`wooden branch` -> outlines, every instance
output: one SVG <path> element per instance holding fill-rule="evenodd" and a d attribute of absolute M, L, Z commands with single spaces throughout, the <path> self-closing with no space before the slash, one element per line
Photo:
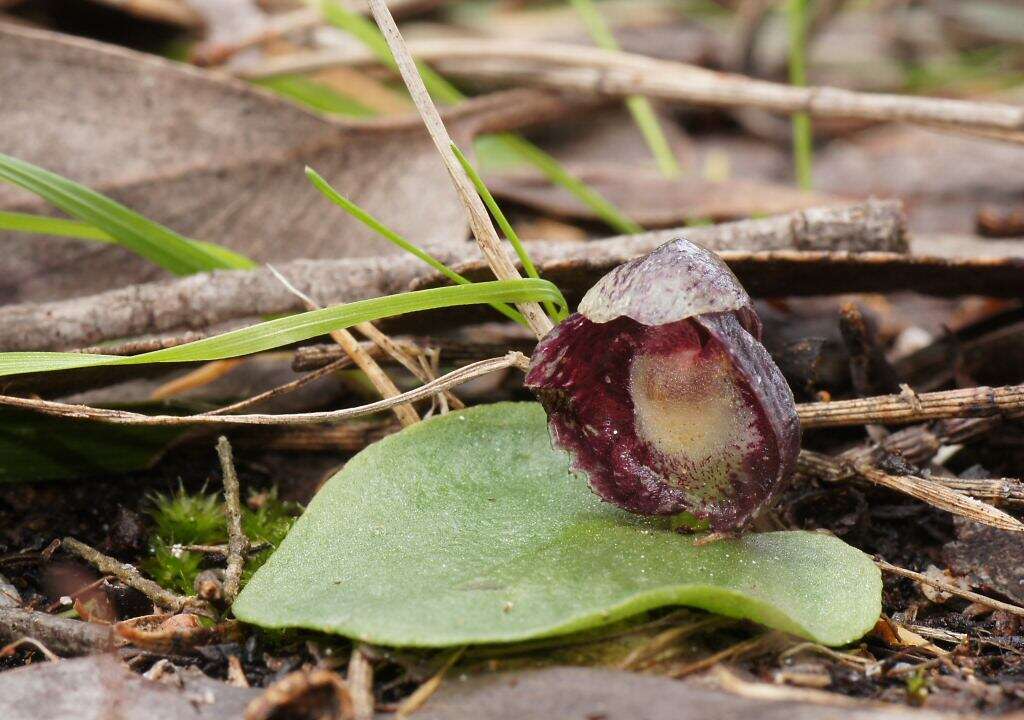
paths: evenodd
<path fill-rule="evenodd" d="M 114 646 L 111 626 L 81 621 L 17 607 L 12 607 L 0 605 L 0 641 L 15 641 L 25 638 L 32 638 L 62 656 L 84 655 L 111 650 Z"/>
<path fill-rule="evenodd" d="M 272 425 L 289 426 L 337 422 L 389 410 L 399 404 L 415 402 L 479 376 L 498 370 L 515 367 L 525 371 L 528 367 L 528 359 L 519 352 L 510 352 L 504 356 L 471 364 L 400 395 L 353 408 L 332 411 L 271 415 L 258 414 L 221 416 L 204 414 L 187 416 L 151 415 L 11 396 L 0 396 L 0 406 L 16 407 L 58 417 L 93 420 L 112 424 L 146 426 L 179 426 L 200 425 L 211 426 Z M 138 572 L 108 557 L 117 571 L 105 569 L 106 565 L 97 567 L 112 574 Z M 98 562 L 106 557 L 76 541 L 68 539 L 75 547 L 84 548 L 92 553 L 87 559 Z M 153 583 L 140 577 L 142 582 Z M 172 602 L 171 598 L 169 594 L 165 599 Z"/>
<path fill-rule="evenodd" d="M 471 181 L 452 151 L 452 141 L 430 96 L 401 34 L 384 0 L 368 0 L 371 12 L 391 51 L 403 80 L 448 171 L 457 192 L 467 211 L 470 226 L 479 246 L 496 277 L 501 280 L 521 278 L 506 248 L 499 238 L 486 208 Z M 554 327 L 537 302 L 516 304 L 539 339 Z"/>
<path fill-rule="evenodd" d="M 226 566 L 223 588 L 223 596 L 225 604 L 231 606 L 240 589 L 242 573 L 250 543 L 242 526 L 241 496 L 239 479 L 235 468 L 231 446 L 226 437 L 220 436 L 216 447 L 221 466 L 227 518 L 227 530 L 228 536 Z"/>
<path fill-rule="evenodd" d="M 725 107 L 755 108 L 791 114 L 801 112 L 817 117 L 902 122 L 941 127 L 1016 142 L 1024 142 L 1024 108 L 1006 104 L 859 92 L 829 87 L 797 87 L 708 70 L 697 66 L 651 58 L 635 54 L 582 46 L 521 40 L 447 38 L 412 42 L 408 47 L 416 58 L 433 63 L 441 73 L 619 97 L 637 94 L 664 101 Z M 286 55 L 247 70 L 249 76 L 263 76 L 309 70 L 341 64 L 375 62 L 371 54 L 358 48 Z"/>
<path fill-rule="evenodd" d="M 802 450 L 798 459 L 798 469 L 803 473 L 822 476 L 833 476 L 850 473 L 876 484 L 910 496 L 943 510 L 1005 531 L 1024 532 L 1024 524 L 1008 514 L 974 498 L 929 479 L 911 475 L 892 475 L 867 464 L 849 464 L 812 451 Z"/>
<path fill-rule="evenodd" d="M 6 306 L 0 316 L 0 350 L 50 350 L 79 347 L 110 340 L 190 330 L 204 330 L 225 321 L 303 310 L 303 302 L 283 286 L 268 268 L 247 271 L 216 271 L 173 280 L 137 285 L 66 301 Z M 900 204 L 892 202 L 870 202 L 846 207 L 812 209 L 770 217 L 698 228 L 682 228 L 584 243 L 531 243 L 531 252 L 543 275 L 561 285 L 564 279 L 586 289 L 611 268 L 681 235 L 718 252 L 730 252 L 751 285 L 779 296 L 808 284 L 811 260 L 791 259 L 779 287 L 772 287 L 765 268 L 777 262 L 774 256 L 757 259 L 748 252 L 787 250 L 845 252 L 877 251 L 896 262 L 890 254 L 903 252 L 907 247 Z M 300 290 L 307 293 L 315 291 L 321 303 L 333 305 L 407 290 L 414 281 L 434 281 L 433 271 L 409 255 L 342 260 L 299 260 L 277 266 Z M 451 245 L 430 249 L 443 263 L 454 264 L 477 258 L 476 271 L 488 274 L 487 264 L 471 244 L 456 248 Z M 877 282 L 879 274 L 876 258 L 861 281 Z M 985 277 L 972 269 L 956 273 L 955 281 Z M 838 287 L 843 276 L 827 278 L 828 283 Z M 855 254 L 844 261 L 851 266 L 863 255 Z M 1019 293 L 1020 280 L 1017 274 L 1013 292 Z M 825 293 L 819 276 L 815 289 Z"/>
<path fill-rule="evenodd" d="M 205 602 L 197 598 L 177 595 L 165 589 L 155 582 L 145 577 L 132 565 L 118 561 L 73 538 L 67 537 L 62 540 L 62 547 L 90 563 L 103 573 L 115 576 L 126 585 L 135 589 L 142 593 L 157 605 L 175 612 L 190 611 L 213 616 L 211 610 Z"/>
<path fill-rule="evenodd" d="M 909 392 L 891 395 L 836 401 L 801 404 L 798 409 L 802 427 L 806 429 L 874 424 L 899 425 L 939 419 L 975 417 L 1018 417 L 1024 413 L 1024 384 L 999 387 L 979 387 L 920 394 Z"/>
<path fill-rule="evenodd" d="M 914 580 L 920 583 L 926 584 L 945 592 L 991 608 L 1019 616 L 1024 616 L 1024 608 L 969 591 L 964 590 L 954 585 L 889 563 L 880 559 L 876 559 L 876 564 L 884 571 Z"/>

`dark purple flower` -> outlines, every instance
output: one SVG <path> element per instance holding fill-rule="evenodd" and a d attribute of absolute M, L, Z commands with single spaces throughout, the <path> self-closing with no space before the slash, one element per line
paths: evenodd
<path fill-rule="evenodd" d="M 535 348 L 526 382 L 545 405 L 554 442 L 571 454 L 573 467 L 586 475 L 593 490 L 605 500 L 636 513 L 655 516 L 688 511 L 708 521 L 715 532 L 741 527 L 793 471 L 801 433 L 791 390 L 760 341 L 761 325 L 748 296 L 732 272 L 715 254 L 680 238 L 611 271 L 586 294 L 578 311 L 549 333 Z"/>

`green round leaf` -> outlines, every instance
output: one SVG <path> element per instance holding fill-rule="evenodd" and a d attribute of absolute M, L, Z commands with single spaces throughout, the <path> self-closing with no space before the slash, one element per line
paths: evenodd
<path fill-rule="evenodd" d="M 325 485 L 271 559 L 258 571 L 233 606 L 237 618 L 266 627 L 298 627 L 338 633 L 378 644 L 430 647 L 525 640 L 589 629 L 657 606 L 684 604 L 762 623 L 829 645 L 843 644 L 859 638 L 873 626 L 880 613 L 881 575 L 868 556 L 833 537 L 804 531 L 756 534 L 694 547 L 692 539 L 671 530 L 666 520 L 635 517 L 600 501 L 569 468 L 568 457 L 551 446 L 543 410 L 534 403 L 500 403 L 456 412 L 421 423 L 368 447 Z"/>

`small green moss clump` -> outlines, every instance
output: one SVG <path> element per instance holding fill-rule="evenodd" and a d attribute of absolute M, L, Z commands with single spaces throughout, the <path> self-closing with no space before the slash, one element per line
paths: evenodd
<path fill-rule="evenodd" d="M 201 491 L 189 493 L 180 487 L 172 494 L 151 494 L 149 513 L 153 520 L 153 529 L 149 539 L 149 557 L 142 562 L 142 569 L 162 586 L 183 594 L 193 594 L 195 578 L 203 568 L 206 559 L 203 554 L 182 549 L 182 545 L 218 545 L 227 541 L 226 520 L 222 498 L 218 494 Z M 275 489 L 250 502 L 255 508 L 243 507 L 242 526 L 252 544 L 268 543 L 269 547 L 248 557 L 243 577 L 243 583 L 262 565 L 287 534 L 301 509 L 297 503 L 280 501 Z"/>

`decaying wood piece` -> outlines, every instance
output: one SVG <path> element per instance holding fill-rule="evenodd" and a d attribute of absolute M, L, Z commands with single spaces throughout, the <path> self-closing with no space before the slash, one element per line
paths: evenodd
<path fill-rule="evenodd" d="M 582 46 L 523 40 L 446 38 L 442 40 L 425 39 L 409 44 L 415 58 L 433 63 L 444 75 L 490 79 L 619 97 L 637 94 L 665 101 L 726 107 L 752 107 L 787 113 L 805 112 L 815 117 L 907 122 L 955 129 L 1018 142 L 1024 141 L 1024 108 L 1003 104 L 857 92 L 833 87 L 800 87 L 769 82 L 629 53 Z M 292 55 L 273 60 L 249 72 L 255 75 L 267 75 L 373 60 L 367 52 L 346 49 Z"/>
<path fill-rule="evenodd" d="M 543 276 L 556 282 L 567 292 L 585 290 L 615 265 L 648 252 L 673 237 L 683 235 L 729 258 L 751 291 L 784 296 L 798 291 L 841 292 L 859 283 L 873 287 L 884 283 L 885 262 L 896 265 L 898 273 L 906 265 L 921 265 L 916 276 L 919 286 L 931 283 L 929 271 L 945 266 L 945 260 L 912 260 L 898 254 L 907 247 L 899 203 L 871 202 L 842 208 L 819 208 L 767 218 L 698 228 L 682 228 L 584 243 L 531 243 L 530 251 Z M 57 350 L 149 334 L 205 329 L 228 320 L 304 310 L 302 301 L 284 287 L 268 268 L 250 271 L 221 271 L 168 281 L 126 287 L 75 300 L 7 306 L 0 315 L 0 350 Z M 335 304 L 404 291 L 415 282 L 440 282 L 431 269 L 409 255 L 293 262 L 275 266 L 303 292 L 315 292 L 321 303 Z M 473 245 L 465 243 L 455 249 L 451 245 L 429 248 L 444 263 L 461 266 L 477 278 L 492 278 L 489 268 Z M 999 290 L 1000 283 L 990 282 L 972 267 L 947 271 L 946 290 L 951 291 L 962 283 L 976 282 Z M 998 264 L 988 276 L 999 273 L 1003 290 L 1014 280 L 1013 294 L 1018 293 L 1020 276 Z M 771 252 L 785 250 L 807 251 L 783 256 Z"/>
<path fill-rule="evenodd" d="M 113 646 L 112 634 L 110 626 L 55 616 L 48 613 L 0 604 L 0 643 L 27 638 L 35 639 L 57 654 L 66 656 L 83 655 L 110 650 Z"/>

